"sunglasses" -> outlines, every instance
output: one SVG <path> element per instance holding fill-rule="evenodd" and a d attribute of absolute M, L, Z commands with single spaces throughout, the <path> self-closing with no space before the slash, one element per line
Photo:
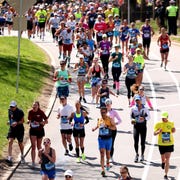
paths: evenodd
<path fill-rule="evenodd" d="M 10 106 L 10 108 L 15 108 L 15 106 Z"/>
<path fill-rule="evenodd" d="M 49 141 L 45 141 L 43 142 L 44 146 L 45 144 L 49 144 L 51 142 Z"/>
<path fill-rule="evenodd" d="M 66 175 L 65 178 L 72 178 L 72 176 Z"/>
<path fill-rule="evenodd" d="M 127 172 L 128 171 L 124 171 L 120 172 L 120 174 L 126 174 Z"/>
<path fill-rule="evenodd" d="M 61 65 L 62 66 L 66 64 L 64 63 L 63 63 L 59 65 Z"/>
<path fill-rule="evenodd" d="M 144 89 L 139 89 L 142 91 L 144 91 Z"/>

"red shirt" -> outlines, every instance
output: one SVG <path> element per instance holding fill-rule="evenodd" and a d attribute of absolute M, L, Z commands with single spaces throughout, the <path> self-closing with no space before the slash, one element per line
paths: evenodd
<path fill-rule="evenodd" d="M 104 21 L 98 22 L 100 21 L 96 21 L 94 27 L 95 30 L 99 32 L 101 31 L 105 31 L 106 29 L 106 23 Z"/>
<path fill-rule="evenodd" d="M 170 48 L 169 47 L 168 42 L 169 44 L 169 37 L 167 33 L 164 38 L 162 35 L 161 35 L 159 39 L 160 41 L 160 46 L 161 50 L 164 49 Z"/>

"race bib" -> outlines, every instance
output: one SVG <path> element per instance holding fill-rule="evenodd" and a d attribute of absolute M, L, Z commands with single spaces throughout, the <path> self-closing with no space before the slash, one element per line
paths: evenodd
<path fill-rule="evenodd" d="M 168 44 L 163 44 L 162 47 L 164 49 L 168 49 L 169 48 Z"/>
<path fill-rule="evenodd" d="M 45 164 L 45 168 L 46 170 L 50 170 L 55 168 L 55 164 L 50 162 Z"/>
<path fill-rule="evenodd" d="M 149 33 L 145 33 L 144 36 L 144 38 L 149 38 L 150 36 L 150 34 Z"/>
<path fill-rule="evenodd" d="M 70 44 L 70 39 L 65 39 L 64 42 L 66 44 Z"/>
<path fill-rule="evenodd" d="M 102 36 L 102 33 L 100 32 L 97 33 L 98 36 Z"/>
<path fill-rule="evenodd" d="M 32 122 L 30 123 L 32 128 L 37 128 L 41 125 L 37 124 L 34 124 L 36 123 Z"/>
<path fill-rule="evenodd" d="M 111 65 L 114 67 L 119 68 L 120 67 L 120 63 L 116 62 Z"/>
<path fill-rule="evenodd" d="M 163 143 L 167 143 L 170 142 L 170 132 L 162 132 L 162 141 Z"/>
<path fill-rule="evenodd" d="M 61 116 L 61 123 L 63 124 L 67 124 L 68 122 L 67 116 Z"/>
<path fill-rule="evenodd" d="M 109 36 L 113 36 L 113 32 L 112 31 L 107 33 L 108 35 Z"/>
<path fill-rule="evenodd" d="M 82 127 L 80 123 L 75 123 L 74 126 L 75 129 L 83 129 L 83 125 Z"/>

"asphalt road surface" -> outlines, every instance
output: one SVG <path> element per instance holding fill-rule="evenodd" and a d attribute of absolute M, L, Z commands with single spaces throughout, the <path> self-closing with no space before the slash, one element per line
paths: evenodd
<path fill-rule="evenodd" d="M 131 175 L 134 179 L 151 180 L 162 180 L 165 174 L 161 168 L 161 161 L 157 144 L 157 137 L 153 136 L 153 127 L 156 122 L 160 120 L 160 115 L 161 111 L 166 110 L 169 112 L 169 119 L 175 122 L 176 132 L 174 135 L 175 139 L 175 150 L 171 157 L 169 175 L 168 173 L 169 179 L 180 180 L 180 120 L 179 122 L 180 116 L 179 114 L 180 110 L 180 63 L 179 59 L 180 55 L 179 51 L 180 47 L 174 43 L 170 49 L 169 60 L 167 71 L 160 67 L 160 57 L 159 48 L 155 40 L 151 43 L 150 60 L 146 60 L 146 65 L 144 74 L 143 83 L 145 89 L 145 93 L 150 97 L 155 111 L 150 111 L 151 118 L 147 125 L 148 129 L 145 156 L 145 161 L 142 163 L 134 163 L 135 153 L 133 145 L 132 125 L 131 125 L 129 116 L 130 108 L 129 110 L 126 94 L 126 89 L 124 83 L 124 77 L 120 77 L 121 81 L 120 94 L 118 98 L 111 96 L 113 103 L 113 107 L 118 111 L 120 116 L 122 119 L 122 123 L 118 127 L 118 133 L 115 142 L 114 161 L 111 165 L 110 171 L 106 173 L 107 175 L 106 180 L 117 179 L 119 172 L 120 165 L 127 165 Z M 89 124 L 86 127 L 85 148 L 86 160 L 80 163 L 76 163 L 75 151 L 73 150 L 69 156 L 64 156 L 64 149 L 62 145 L 59 129 L 59 121 L 56 117 L 57 111 L 59 104 L 58 98 L 51 115 L 49 119 L 49 123 L 46 127 L 46 137 L 50 137 L 52 147 L 56 149 L 57 162 L 56 160 L 57 174 L 56 179 L 63 179 L 63 174 L 66 169 L 72 169 L 74 173 L 74 180 L 92 180 L 90 179 L 97 180 L 103 179 L 100 174 L 101 171 L 99 159 L 100 155 L 99 155 L 97 138 L 98 136 L 98 131 L 92 133 L 92 127 L 96 126 L 97 119 L 100 115 L 99 110 L 95 104 L 91 104 L 91 97 L 90 90 L 87 88 L 86 93 L 87 104 L 83 104 L 88 107 L 91 119 Z M 14 180 L 24 179 L 28 180 L 41 179 L 39 166 L 33 170 L 31 167 L 30 152 L 26 158 L 26 164 L 20 165 L 11 179 Z M 38 45 L 47 51 L 52 60 L 52 64 L 57 68 L 59 63 L 58 56 L 58 48 L 52 40 L 48 33 L 46 33 L 45 42 L 37 38 L 32 40 Z M 70 88 L 70 96 L 68 99 L 68 103 L 74 105 L 74 101 L 78 99 L 77 87 L 75 82 L 76 78 L 73 73 L 73 82 Z M 77 62 L 75 56 L 75 52 L 74 50 L 71 58 L 73 63 Z M 109 82 L 110 87 L 112 90 L 112 78 Z M 53 96 L 56 94 L 54 89 Z"/>

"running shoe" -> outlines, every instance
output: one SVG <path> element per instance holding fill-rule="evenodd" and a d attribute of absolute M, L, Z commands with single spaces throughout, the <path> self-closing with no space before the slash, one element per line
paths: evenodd
<path fill-rule="evenodd" d="M 13 162 L 12 159 L 6 159 L 6 164 L 7 162 L 8 166 L 13 166 Z"/>
<path fill-rule="evenodd" d="M 81 102 L 82 98 L 83 97 L 79 97 L 79 102 Z"/>
<path fill-rule="evenodd" d="M 161 165 L 162 169 L 166 168 L 165 167 L 165 165 L 164 161 Z"/>
<path fill-rule="evenodd" d="M 70 144 L 69 145 L 69 150 L 72 151 L 73 149 L 72 143 Z"/>
<path fill-rule="evenodd" d="M 121 94 L 120 93 L 118 89 L 117 91 L 117 95 Z"/>
<path fill-rule="evenodd" d="M 164 66 L 163 65 L 163 63 L 161 63 L 160 67 Z"/>
<path fill-rule="evenodd" d="M 110 165 L 111 164 L 107 163 L 106 168 L 107 171 L 111 170 L 110 169 Z"/>
<path fill-rule="evenodd" d="M 135 157 L 134 162 L 137 163 L 138 161 L 139 156 L 138 153 Z"/>
<path fill-rule="evenodd" d="M 82 162 L 81 161 L 80 157 L 78 157 L 76 161 L 78 163 Z"/>
<path fill-rule="evenodd" d="M 166 174 L 164 177 L 164 180 L 168 180 L 168 176 Z"/>
<path fill-rule="evenodd" d="M 106 177 L 105 172 L 106 171 L 102 171 L 101 173 L 102 177 Z"/>
<path fill-rule="evenodd" d="M 143 162 L 144 160 L 144 155 L 142 155 L 140 161 Z"/>
<path fill-rule="evenodd" d="M 82 153 L 81 157 L 82 155 L 82 160 L 85 161 L 86 159 L 86 157 L 84 153 Z"/>
<path fill-rule="evenodd" d="M 91 89 L 91 87 L 90 83 L 87 83 L 83 86 L 87 89 Z"/>
<path fill-rule="evenodd" d="M 21 164 L 24 164 L 25 162 L 25 160 L 24 156 L 21 156 Z"/>
<path fill-rule="evenodd" d="M 67 148 L 64 154 L 64 155 L 68 155 L 69 154 L 69 150 L 68 152 Z"/>

